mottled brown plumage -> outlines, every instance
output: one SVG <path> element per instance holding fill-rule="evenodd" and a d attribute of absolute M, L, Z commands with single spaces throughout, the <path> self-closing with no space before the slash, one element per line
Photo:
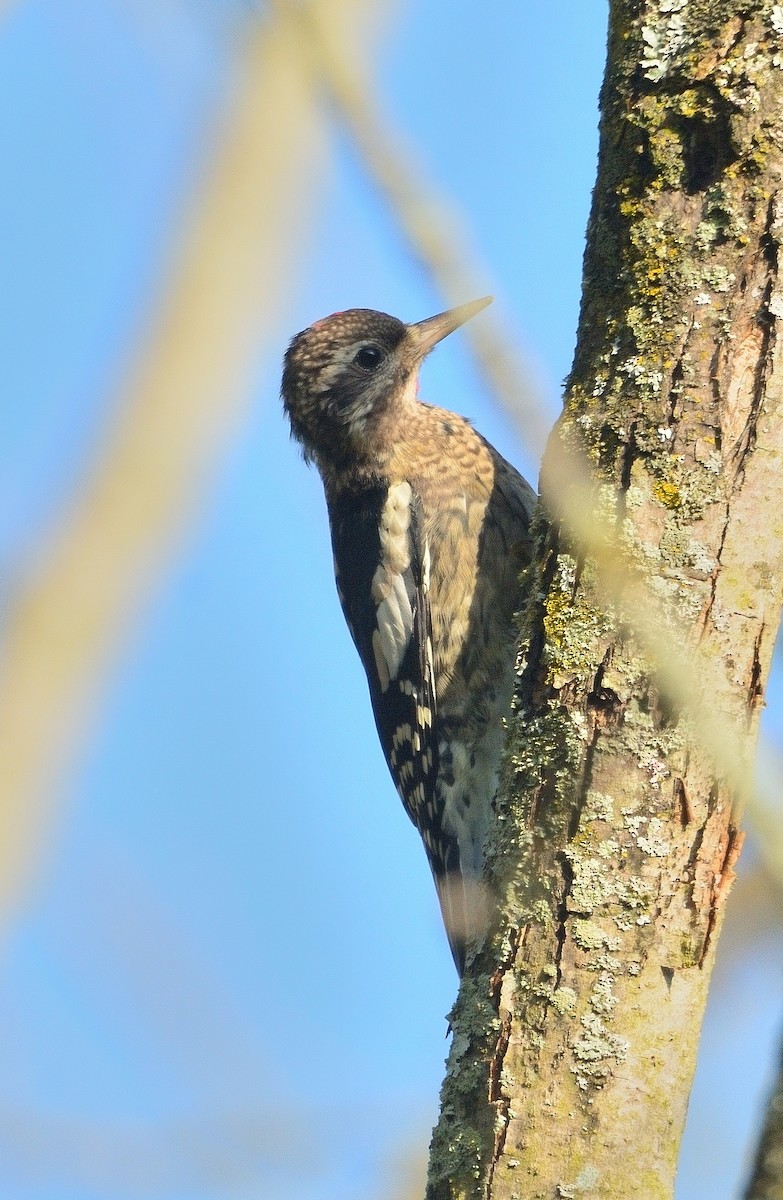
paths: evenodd
<path fill-rule="evenodd" d="M 513 690 L 514 612 L 520 606 L 519 573 L 529 558 L 529 522 L 536 497 L 527 482 L 460 416 L 417 399 L 418 369 L 433 345 L 487 304 L 481 300 L 410 326 L 375 310 L 355 309 L 319 321 L 293 339 L 286 356 L 282 392 L 293 433 L 322 476 L 327 499 L 340 600 L 367 675 L 379 737 L 398 790 L 425 843 L 456 964 L 463 971 L 466 942 L 480 935 L 486 915 L 482 878 L 484 843 L 493 818 L 498 768 L 504 737 L 502 722 Z"/>

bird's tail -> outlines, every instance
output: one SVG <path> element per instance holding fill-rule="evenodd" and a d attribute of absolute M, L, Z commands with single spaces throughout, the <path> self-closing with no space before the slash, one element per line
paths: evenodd
<path fill-rule="evenodd" d="M 480 877 L 457 870 L 434 876 L 446 933 L 457 970 L 461 978 L 464 972 L 467 950 L 470 945 L 480 943 L 488 927 L 489 908 L 487 886 Z"/>

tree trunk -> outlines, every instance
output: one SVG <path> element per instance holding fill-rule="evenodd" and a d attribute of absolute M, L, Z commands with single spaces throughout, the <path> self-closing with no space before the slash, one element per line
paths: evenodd
<path fill-rule="evenodd" d="M 742 840 L 736 824 L 780 614 L 783 580 L 783 414 L 778 320 L 783 318 L 778 262 L 783 223 L 783 7 L 755 0 L 738 7 L 728 0 L 615 0 L 610 5 L 609 60 L 603 89 L 599 170 L 588 234 L 578 345 L 561 418 L 552 436 L 544 465 L 537 556 L 521 621 L 520 677 L 510 731 L 498 833 L 489 868 L 499 901 L 497 927 L 471 963 L 453 1013 L 453 1041 L 430 1162 L 428 1200 L 591 1197 L 653 1200 L 670 1197 L 722 907 Z"/>

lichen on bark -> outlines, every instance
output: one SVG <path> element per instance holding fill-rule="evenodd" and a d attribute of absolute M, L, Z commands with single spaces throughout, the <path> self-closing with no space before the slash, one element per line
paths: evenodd
<path fill-rule="evenodd" d="M 783 314 L 778 262 L 783 220 L 783 8 L 765 1 L 736 6 L 726 0 L 615 0 L 610 6 L 608 67 L 602 92 L 599 172 L 588 231 L 578 343 L 563 409 L 546 454 L 536 532 L 538 552 L 526 583 L 527 607 L 520 617 L 519 678 L 489 871 L 498 901 L 498 926 L 473 958 L 453 1014 L 453 1042 L 431 1157 L 428 1198 L 670 1197 L 721 910 L 741 842 L 737 816 L 780 613 L 783 572 L 783 414 L 778 324 Z"/>

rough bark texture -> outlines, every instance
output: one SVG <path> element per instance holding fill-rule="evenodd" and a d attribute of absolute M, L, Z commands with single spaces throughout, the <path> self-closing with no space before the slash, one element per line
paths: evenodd
<path fill-rule="evenodd" d="M 769 1100 L 755 1160 L 745 1195 L 745 1200 L 783 1200 L 783 1047 L 782 1045 L 776 1079 Z"/>
<path fill-rule="evenodd" d="M 736 824 L 740 766 L 749 764 L 780 613 L 783 569 L 783 404 L 781 400 L 783 289 L 777 271 L 783 222 L 783 8 L 760 0 L 738 7 L 734 0 L 613 0 L 610 13 L 609 60 L 603 91 L 599 172 L 590 221 L 578 346 L 561 419 L 553 435 L 543 473 L 538 559 L 530 578 L 530 604 L 522 617 L 519 685 L 509 739 L 506 786 L 493 869 L 501 914 L 498 929 L 472 961 L 453 1014 L 453 1042 L 431 1157 L 427 1200 L 593 1197 L 670 1198 L 721 910 L 741 841 Z M 588 477 L 595 526 L 617 538 L 608 558 L 578 539 L 563 508 L 569 479 Z M 669 687 L 673 666 L 650 651 L 668 639 L 674 661 L 690 673 L 681 689 Z M 682 692 L 700 696 L 703 710 L 680 704 Z M 580 483 L 575 492 L 582 513 L 588 492 Z M 655 635 L 642 635 L 636 609 Z"/>

